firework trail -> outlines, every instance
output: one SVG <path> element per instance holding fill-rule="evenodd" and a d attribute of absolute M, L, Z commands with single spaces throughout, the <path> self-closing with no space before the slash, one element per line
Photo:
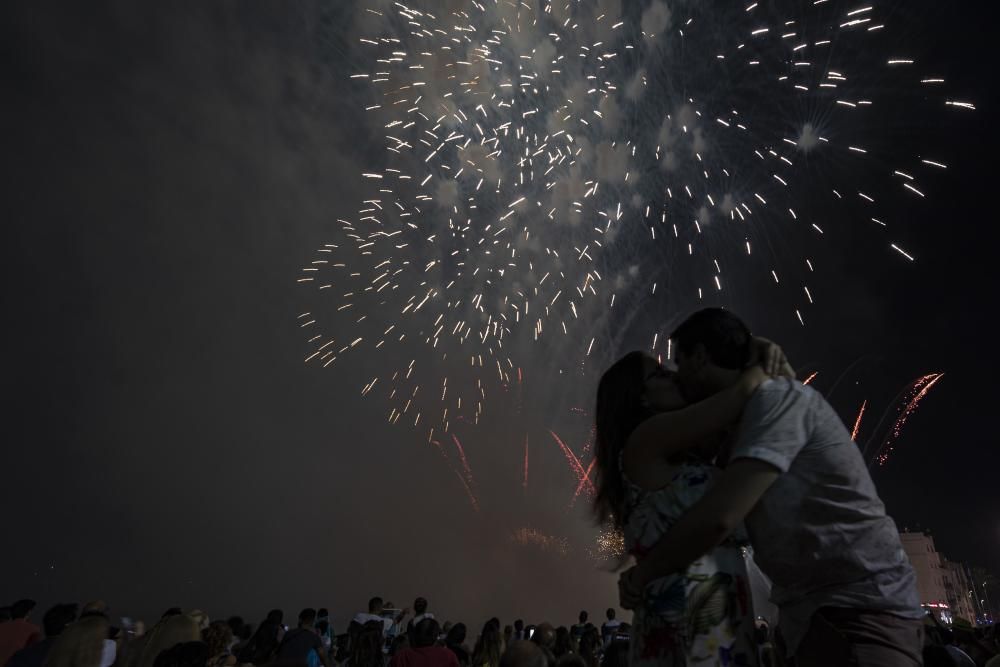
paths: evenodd
<path fill-rule="evenodd" d="M 944 377 L 944 373 L 931 373 L 918 378 L 908 386 L 904 401 L 898 411 L 897 417 L 893 425 L 882 441 L 881 445 L 869 463 L 869 467 L 877 462 L 881 466 L 887 462 L 901 433 L 903 427 L 910 416 L 914 413 L 921 401 L 938 381 Z"/>
<path fill-rule="evenodd" d="M 593 496 L 596 492 L 596 487 L 593 483 L 593 479 L 592 475 L 596 464 L 596 455 L 592 454 L 590 462 L 585 471 L 584 476 L 580 478 L 572 496 L 569 507 L 572 508 L 575 504 L 582 492 L 586 489 L 589 496 Z M 592 424 L 587 438 L 582 449 L 584 455 L 591 453 L 595 441 L 596 433 L 596 426 Z M 571 408 L 571 411 L 589 418 L 588 413 L 581 408 Z"/>
<path fill-rule="evenodd" d="M 474 511 L 478 513 L 480 511 L 480 507 L 478 499 L 474 491 L 470 485 L 466 477 L 465 477 L 457 470 L 453 470 L 453 471 L 460 482 L 466 493 L 472 507 Z"/>
<path fill-rule="evenodd" d="M 585 358 L 602 345 L 610 349 L 644 298 L 693 300 L 737 286 L 749 271 L 769 276 L 800 323 L 814 301 L 812 249 L 843 220 L 869 227 L 894 257 L 914 260 L 895 230 L 893 209 L 901 197 L 925 198 L 925 181 L 948 167 L 933 158 L 900 155 L 864 141 L 884 116 L 904 118 L 912 101 L 898 93 L 907 86 L 923 92 L 924 103 L 945 113 L 966 113 L 975 106 L 948 94 L 944 80 L 904 55 L 882 50 L 890 13 L 875 5 L 846 7 L 837 2 L 748 4 L 635 2 L 592 0 L 375 2 L 359 14 L 361 57 L 354 81 L 369 91 L 358 96 L 372 125 L 380 128 L 385 152 L 363 173 L 371 187 L 353 218 L 336 220 L 334 239 L 318 249 L 299 279 L 313 306 L 298 318 L 308 338 L 307 363 L 328 367 L 344 354 L 361 355 L 367 368 L 362 393 L 388 400 L 388 420 L 426 429 L 428 441 L 458 418 L 477 424 L 491 395 L 512 383 L 511 373 L 530 357 L 550 365 Z"/>
<path fill-rule="evenodd" d="M 528 486 L 529 472 L 529 446 L 528 434 L 525 435 L 524 448 L 523 475 L 522 488 L 526 490 Z"/>
<path fill-rule="evenodd" d="M 590 473 L 593 467 L 594 460 L 586 470 L 577 456 L 559 437 L 554 431 L 548 431 L 552 437 L 560 447 L 566 458 L 569 465 L 577 477 L 579 487 L 584 487 L 589 495 L 596 493 L 593 482 L 590 478 Z M 574 494 L 572 503 L 576 499 L 578 492 Z"/>
<path fill-rule="evenodd" d="M 474 482 L 472 478 L 472 474 L 465 459 L 460 443 L 456 439 L 455 443 L 461 456 L 464 469 L 464 474 L 454 465 L 439 441 L 433 439 L 431 442 L 448 465 L 459 481 L 468 498 L 470 505 L 477 514 L 480 509 L 479 500 L 473 488 Z"/>
<path fill-rule="evenodd" d="M 452 439 L 457 449 L 464 473 L 466 479 L 470 488 L 474 486 L 474 481 L 471 469 L 465 454 L 463 446 L 457 436 L 452 435 Z"/>
<path fill-rule="evenodd" d="M 921 377 L 913 383 L 905 406 L 900 413 L 882 444 L 876 459 L 879 465 L 884 465 L 893 451 L 893 447 L 909 417 L 914 413 L 920 402 L 937 382 L 943 377 L 945 373 L 935 373 Z"/>
<path fill-rule="evenodd" d="M 867 400 L 864 400 L 858 412 L 853 426 L 851 435 L 851 439 L 856 442 L 864 414 L 866 410 L 867 404 Z"/>
<path fill-rule="evenodd" d="M 596 492 L 596 489 L 592 481 L 591 475 L 596 463 L 596 458 L 592 458 L 585 472 L 583 477 L 578 483 L 570 502 L 570 508 L 574 506 L 582 491 L 587 490 L 589 495 L 593 496 Z"/>

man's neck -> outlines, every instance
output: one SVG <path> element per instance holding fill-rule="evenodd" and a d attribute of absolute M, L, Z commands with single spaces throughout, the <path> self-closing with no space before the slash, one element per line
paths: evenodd
<path fill-rule="evenodd" d="M 727 369 L 715 366 L 706 369 L 704 376 L 704 385 L 707 395 L 712 395 L 728 388 L 736 384 L 739 380 L 742 374 L 742 370 L 732 369 Z"/>

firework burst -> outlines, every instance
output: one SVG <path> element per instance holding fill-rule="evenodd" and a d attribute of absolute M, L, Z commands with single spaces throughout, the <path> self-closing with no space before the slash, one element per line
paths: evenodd
<path fill-rule="evenodd" d="M 362 13 L 361 62 L 353 78 L 370 89 L 358 98 L 383 138 L 384 154 L 363 173 L 372 187 L 353 218 L 337 220 L 336 237 L 319 249 L 299 279 L 313 306 L 299 317 L 310 344 L 306 362 L 328 368 L 345 354 L 362 355 L 367 369 L 361 393 L 389 400 L 387 419 L 423 428 L 432 442 L 459 420 L 478 424 L 488 401 L 515 383 L 519 367 L 572 367 L 599 349 L 615 355 L 621 333 L 647 298 L 685 304 L 728 289 L 740 296 L 740 285 L 750 273 L 768 276 L 799 323 L 815 299 L 813 256 L 833 220 L 845 220 L 882 237 L 888 255 L 911 262 L 915 256 L 897 236 L 893 211 L 901 197 L 926 197 L 925 181 L 948 167 L 931 156 L 899 155 L 867 141 L 878 121 L 902 111 L 900 87 L 922 91 L 927 104 L 946 113 L 966 113 L 975 106 L 948 94 L 945 81 L 907 57 L 884 51 L 879 35 L 891 28 L 879 5 L 848 7 L 836 2 L 730 5 L 592 0 L 490 1 L 421 3 L 375 2 Z M 587 470 L 576 461 L 577 479 L 586 490 Z"/>

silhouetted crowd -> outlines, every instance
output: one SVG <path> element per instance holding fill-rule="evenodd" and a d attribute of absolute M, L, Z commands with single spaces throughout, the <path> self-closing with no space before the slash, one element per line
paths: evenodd
<path fill-rule="evenodd" d="M 237 616 L 215 621 L 199 610 L 167 609 L 156 623 L 147 629 L 142 621 L 123 618 L 114 624 L 104 602 L 57 604 L 43 614 L 41 629 L 30 620 L 36 602 L 21 599 L 8 607 L 0 607 L 0 667 L 234 667 L 241 665 L 292 667 L 628 667 L 630 625 L 617 619 L 615 609 L 608 609 L 600 625 L 593 624 L 584 610 L 572 626 L 557 626 L 547 622 L 527 625 L 521 618 L 506 626 L 497 618 L 490 618 L 474 636 L 463 622 L 437 621 L 425 598 L 418 598 L 410 608 L 398 609 L 376 596 L 341 632 L 335 632 L 327 609 L 303 609 L 293 628 L 286 624 L 282 610 L 271 610 L 255 628 Z M 1000 667 L 1000 635 L 996 627 L 945 626 L 929 614 L 925 624 L 925 667 Z M 781 658 L 766 622 L 758 623 L 756 641 L 761 666 L 776 667 L 795 664 Z"/>

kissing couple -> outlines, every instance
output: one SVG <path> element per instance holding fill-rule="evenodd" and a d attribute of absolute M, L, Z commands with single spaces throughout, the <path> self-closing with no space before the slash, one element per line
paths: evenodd
<path fill-rule="evenodd" d="M 712 308 L 695 312 L 672 333 L 676 370 L 669 370 L 644 352 L 630 352 L 607 370 L 599 382 L 596 406 L 596 517 L 622 531 L 627 551 L 637 563 L 620 575 L 619 588 L 621 606 L 634 610 L 630 666 L 760 665 L 748 575 L 751 558 L 771 582 L 771 601 L 779 608 L 778 637 L 786 663 L 799 666 L 913 666 L 922 664 L 923 616 L 914 576 L 893 521 L 886 513 L 861 453 L 840 418 L 819 392 L 797 381 L 781 349 L 770 341 L 752 336 L 746 324 L 727 310 Z"/>

